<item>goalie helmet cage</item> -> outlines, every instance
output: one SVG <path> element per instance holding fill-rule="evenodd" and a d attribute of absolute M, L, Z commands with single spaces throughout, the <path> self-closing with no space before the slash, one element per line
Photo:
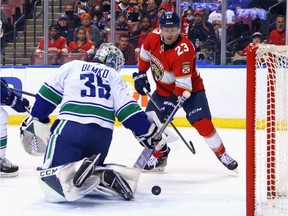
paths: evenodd
<path fill-rule="evenodd" d="M 251 46 L 247 55 L 247 78 L 246 131 L 246 210 L 247 216 L 279 216 L 288 215 L 288 144 L 288 46 L 262 45 L 257 46 Z"/>

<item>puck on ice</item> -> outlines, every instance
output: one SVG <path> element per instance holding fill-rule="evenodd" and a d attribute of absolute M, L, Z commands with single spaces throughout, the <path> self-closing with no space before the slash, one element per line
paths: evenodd
<path fill-rule="evenodd" d="M 161 188 L 160 187 L 155 185 L 155 186 L 152 187 L 152 193 L 155 195 L 159 195 L 161 192 Z"/>

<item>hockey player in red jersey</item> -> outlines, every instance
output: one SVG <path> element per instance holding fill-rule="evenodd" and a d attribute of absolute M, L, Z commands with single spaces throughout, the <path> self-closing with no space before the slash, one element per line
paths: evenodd
<path fill-rule="evenodd" d="M 180 20 L 175 11 L 167 11 L 162 14 L 159 21 L 160 27 L 149 33 L 141 48 L 139 56 L 138 73 L 134 73 L 133 77 L 136 90 L 140 95 L 145 95 L 144 87 L 150 92 L 150 85 L 146 73 L 150 67 L 152 72 L 153 78 L 156 84 L 156 89 L 152 95 L 157 104 L 162 108 L 160 112 L 150 100 L 147 106 L 146 111 L 154 110 L 162 122 L 172 111 L 179 97 L 181 97 L 184 91 L 187 90 L 191 92 L 191 97 L 183 104 L 183 108 L 186 113 L 186 117 L 191 125 L 195 128 L 218 158 L 224 166 L 230 170 L 234 170 L 238 167 L 238 163 L 226 153 L 225 147 L 211 120 L 211 115 L 202 79 L 196 66 L 195 53 L 195 49 L 192 43 L 186 37 L 182 37 L 180 33 Z M 167 160 L 170 149 L 166 145 L 159 151 L 155 151 L 153 155 L 146 165 L 145 170 L 158 171 L 163 171 L 167 163 Z"/>

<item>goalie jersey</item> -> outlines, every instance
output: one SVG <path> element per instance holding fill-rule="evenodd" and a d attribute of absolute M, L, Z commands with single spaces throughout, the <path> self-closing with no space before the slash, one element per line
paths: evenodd
<path fill-rule="evenodd" d="M 48 117 L 58 105 L 61 105 L 58 119 L 63 119 L 85 124 L 95 123 L 103 127 L 113 130 L 115 117 L 127 128 L 135 132 L 136 135 L 143 134 L 148 131 L 150 124 L 145 113 L 131 95 L 129 95 L 129 90 L 126 83 L 116 70 L 101 63 L 89 62 L 75 60 L 61 66 L 54 77 L 49 81 L 44 83 L 36 95 L 36 100 L 32 109 L 31 115 L 41 120 Z M 136 123 L 140 121 L 141 125 Z"/>

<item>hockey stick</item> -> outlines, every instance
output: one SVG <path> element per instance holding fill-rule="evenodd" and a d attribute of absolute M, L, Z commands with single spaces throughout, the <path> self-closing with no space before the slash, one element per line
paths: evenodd
<path fill-rule="evenodd" d="M 194 146 L 192 142 L 193 141 L 189 141 L 189 145 L 185 139 L 173 123 L 172 120 L 170 123 L 173 128 L 184 143 L 190 151 L 194 154 L 196 153 Z M 148 96 L 152 102 L 158 110 L 158 111 L 162 111 L 162 110 L 151 95 L 150 94 L 144 86 L 143 90 Z"/>
<path fill-rule="evenodd" d="M 28 92 L 18 89 L 10 87 L 7 87 L 10 89 L 15 92 L 16 92 L 27 95 L 33 97 L 37 96 L 36 95 L 32 93 Z"/>
<path fill-rule="evenodd" d="M 162 143 L 160 143 L 156 146 L 155 145 L 154 149 L 150 149 L 144 148 L 133 166 L 134 167 L 142 170 L 145 166 L 150 158 L 154 151 L 157 150 L 161 149 L 162 147 Z M 175 107 L 174 108 L 170 115 L 168 117 L 158 133 L 158 136 L 162 136 L 162 134 L 168 125 L 172 120 L 174 116 L 180 107 L 190 96 L 190 92 L 186 91 L 185 91 Z M 160 144 L 161 144 L 160 147 L 159 144 Z"/>

